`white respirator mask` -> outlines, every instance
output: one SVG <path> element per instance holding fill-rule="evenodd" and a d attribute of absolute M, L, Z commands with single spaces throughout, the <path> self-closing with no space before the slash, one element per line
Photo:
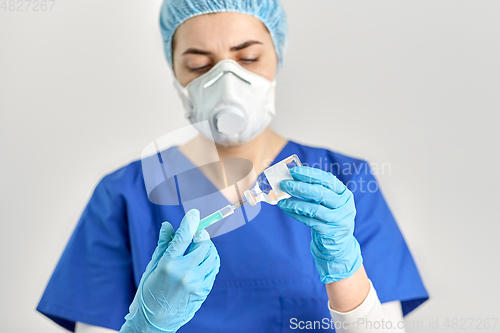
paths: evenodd
<path fill-rule="evenodd" d="M 174 84 L 183 102 L 187 118 L 206 138 L 213 138 L 217 143 L 227 146 L 242 144 L 251 140 L 261 133 L 269 124 L 275 112 L 275 90 L 276 80 L 272 81 L 245 69 L 233 60 L 226 59 L 219 62 L 206 73 L 194 80 L 184 87 L 174 78 Z M 209 121 L 210 129 L 200 124 L 204 121 Z"/>

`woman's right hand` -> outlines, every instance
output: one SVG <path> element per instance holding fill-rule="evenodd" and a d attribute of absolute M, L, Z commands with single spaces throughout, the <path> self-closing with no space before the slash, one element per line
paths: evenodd
<path fill-rule="evenodd" d="M 216 249 L 207 232 L 203 230 L 196 232 L 200 221 L 199 211 L 194 209 L 187 212 L 171 242 L 171 237 L 175 234 L 172 225 L 167 222 L 163 223 L 161 229 L 157 247 L 142 277 L 134 299 L 129 309 L 129 314 L 125 317 L 126 321 L 119 332 L 174 332 L 189 321 L 205 300 L 211 289 L 220 266 L 220 259 Z M 188 253 L 183 255 L 191 243 L 193 239 L 193 244 L 189 249 Z"/>

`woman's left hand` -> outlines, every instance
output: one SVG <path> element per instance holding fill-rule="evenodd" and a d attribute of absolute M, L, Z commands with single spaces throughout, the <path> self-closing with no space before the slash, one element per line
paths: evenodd
<path fill-rule="evenodd" d="M 280 184 L 281 190 L 299 199 L 290 198 L 279 201 L 278 205 L 285 213 L 303 223 L 311 228 L 311 251 L 323 283 L 332 283 L 352 276 L 362 265 L 362 258 L 359 244 L 353 234 L 355 224 L 354 220 L 356 213 L 353 194 L 343 183 L 332 174 L 318 169 L 298 165 L 290 170 L 293 180 L 283 180 Z"/>

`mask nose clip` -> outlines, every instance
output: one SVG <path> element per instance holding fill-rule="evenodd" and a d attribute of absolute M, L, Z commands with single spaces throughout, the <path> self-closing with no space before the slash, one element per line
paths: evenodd
<path fill-rule="evenodd" d="M 219 111 L 215 113 L 215 124 L 218 131 L 229 136 L 233 136 L 243 131 L 245 127 L 247 119 L 244 111 L 240 107 L 233 105 L 223 105 Z"/>
<path fill-rule="evenodd" d="M 239 75 L 230 70 L 226 70 L 220 73 L 215 77 L 214 78 L 203 85 L 203 88 L 206 89 L 214 84 L 220 79 L 224 76 L 230 74 L 228 75 L 232 74 L 233 75 L 242 81 L 250 85 L 251 85 L 251 82 L 248 81 L 243 78 Z"/>

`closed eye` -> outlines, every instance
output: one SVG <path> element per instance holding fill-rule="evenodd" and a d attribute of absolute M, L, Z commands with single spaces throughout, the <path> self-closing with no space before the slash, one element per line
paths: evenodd
<path fill-rule="evenodd" d="M 248 62 L 255 62 L 259 59 L 257 58 L 253 58 L 251 59 L 240 59 L 241 61 Z"/>
<path fill-rule="evenodd" d="M 192 72 L 200 71 L 205 69 L 209 67 L 211 65 L 208 65 L 204 66 L 196 68 L 190 68 L 188 69 Z"/>
<path fill-rule="evenodd" d="M 196 68 L 190 68 L 188 69 L 192 72 L 196 72 L 201 71 L 206 69 L 211 66 L 209 65 L 205 65 L 207 66 L 204 66 Z M 241 59 L 239 60 L 246 63 L 252 63 L 258 61 L 258 57 L 257 58 L 253 58 Z"/>

